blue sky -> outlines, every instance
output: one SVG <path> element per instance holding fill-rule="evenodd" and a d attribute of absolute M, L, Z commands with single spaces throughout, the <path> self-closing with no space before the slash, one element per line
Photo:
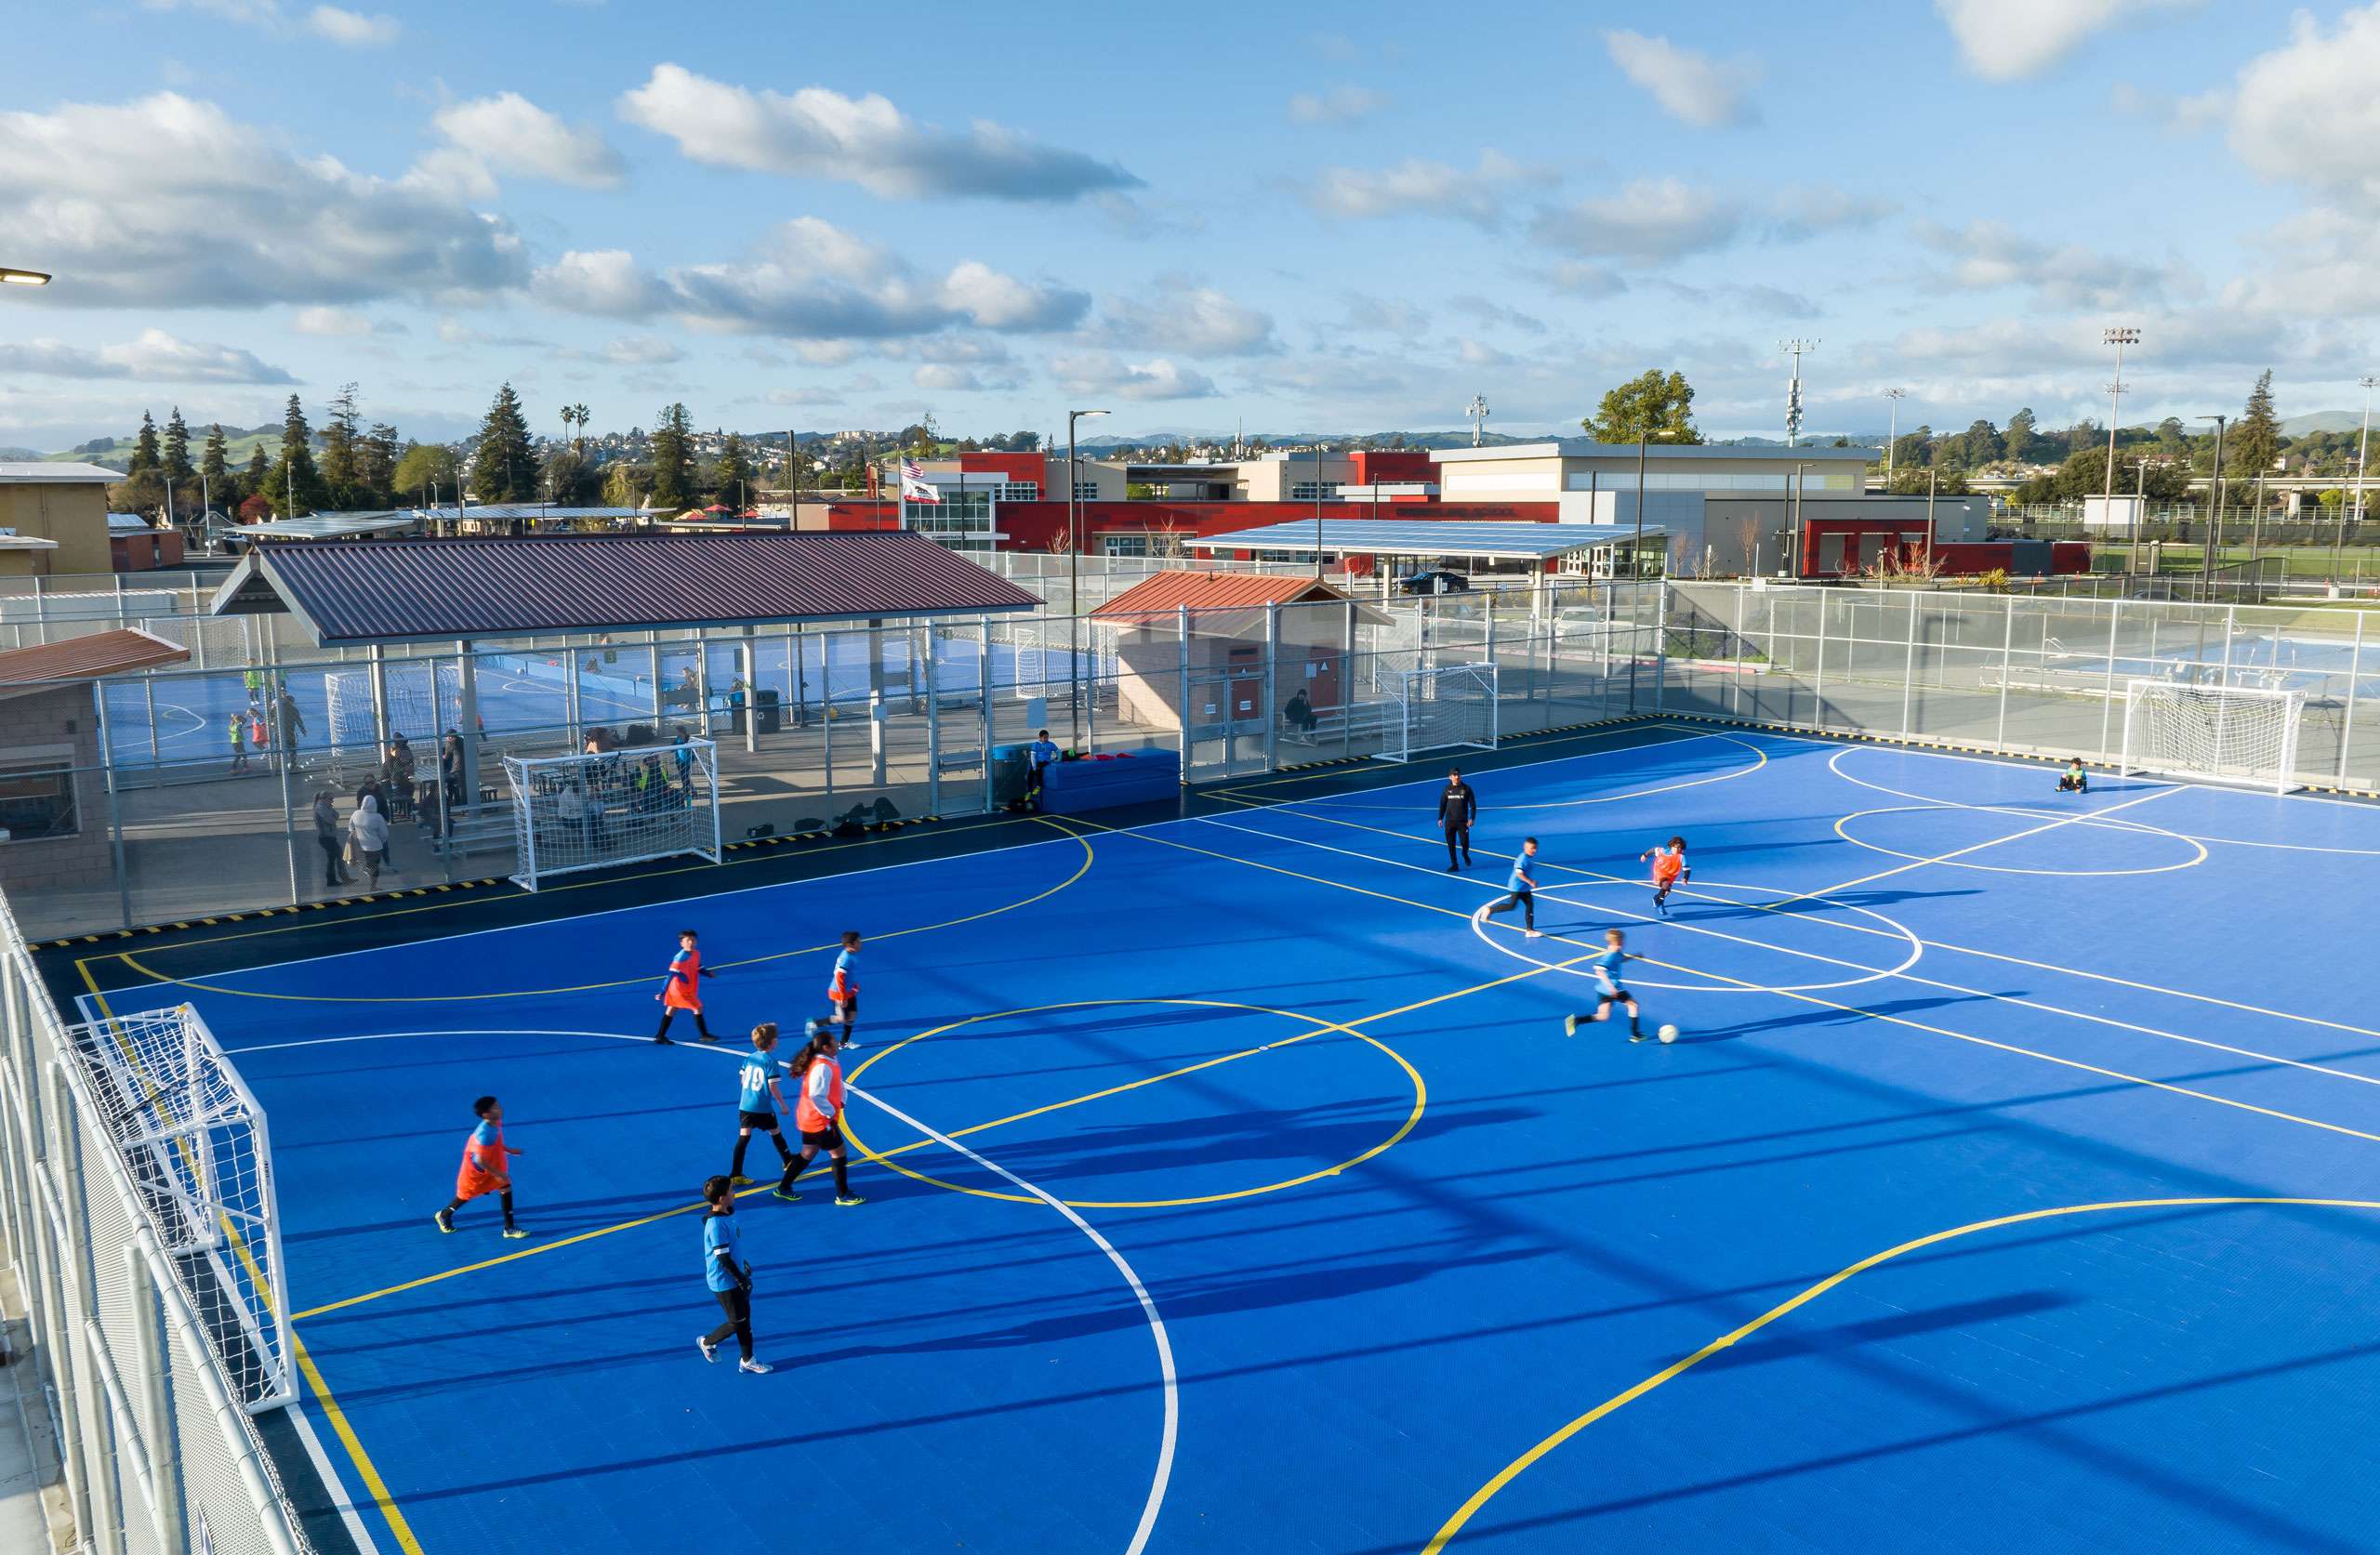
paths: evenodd
<path fill-rule="evenodd" d="M 679 398 L 702 426 L 894 427 L 929 410 L 953 433 L 1060 427 L 1067 406 L 1112 406 L 1114 430 L 1448 428 L 1479 393 L 1502 431 L 1569 429 L 1609 384 L 1651 365 L 1687 373 L 1706 431 L 1780 433 L 1787 336 L 1819 340 L 1805 369 L 1812 429 L 1882 430 L 1887 388 L 1907 389 L 1900 426 L 2106 414 L 2104 325 L 2138 325 L 2124 419 L 2237 409 L 2257 370 L 2272 367 L 2284 413 L 2360 406 L 2380 277 L 2363 262 L 2380 220 L 2380 5 L 2292 7 L 2252 0 L 1843 0 L 1813 8 L 1745 4 L 1095 7 L 646 5 L 508 0 L 338 8 L 290 0 L 121 0 L 15 17 L 9 99 L 0 102 L 0 262 L 58 271 L 56 285 L 0 296 L 0 442 L 52 447 L 130 426 L 144 406 L 243 425 L 273 418 L 293 388 L 313 406 L 355 380 L 367 415 L 421 435 L 456 435 L 508 377 L 549 432 L 562 403 L 588 402 L 597 430 L 643 425 Z"/>

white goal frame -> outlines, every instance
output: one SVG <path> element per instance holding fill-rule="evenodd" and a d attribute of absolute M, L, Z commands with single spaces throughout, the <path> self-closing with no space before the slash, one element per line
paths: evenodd
<path fill-rule="evenodd" d="M 2175 679 L 2133 679 L 2126 682 L 2119 771 L 2152 773 L 2201 782 L 2290 792 L 2300 786 L 2294 777 L 2306 692 L 2296 689 L 2227 685 Z"/>
<path fill-rule="evenodd" d="M 186 1005 L 90 1021 L 70 1030 L 95 1107 L 138 1194 L 139 1214 L 153 1233 L 160 1252 L 177 1264 L 197 1316 L 239 1404 L 251 1415 L 289 1404 L 296 1396 L 286 1277 L 269 1133 L 264 1112 L 194 1008 Z"/>
<path fill-rule="evenodd" d="M 1498 666 L 1490 661 L 1392 670 L 1382 675 L 1379 684 L 1383 692 L 1382 745 L 1375 758 L 1399 764 L 1429 751 L 1454 748 L 1496 749 L 1498 735 Z"/>
<path fill-rule="evenodd" d="M 539 758 L 506 756 L 519 868 L 509 879 L 533 893 L 550 876 L 693 854 L 717 864 L 722 858 L 717 784 L 717 745 L 711 739 L 692 739 L 601 753 Z"/>

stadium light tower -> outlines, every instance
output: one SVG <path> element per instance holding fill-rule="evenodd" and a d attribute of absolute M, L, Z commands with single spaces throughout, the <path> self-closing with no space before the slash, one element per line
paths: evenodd
<path fill-rule="evenodd" d="M 2124 386 L 2122 379 L 2122 353 L 2126 346 L 2138 344 L 2142 336 L 2136 327 L 2122 326 L 2103 329 L 2103 344 L 2114 346 L 2116 352 L 2116 371 L 2113 378 L 2107 387 L 2111 398 L 2110 422 L 2109 431 L 2109 449 L 2103 494 L 2103 507 L 2111 507 L 2116 453 L 2116 438 L 2121 399 Z"/>
<path fill-rule="evenodd" d="M 2368 450 L 2373 392 L 2375 388 L 2380 388 L 2380 377 L 2366 376 L 2359 378 L 2358 383 L 2365 391 L 2366 399 L 2359 447 L 2354 518 L 2360 529 L 2365 517 L 2366 463 Z M 2333 583 L 2337 581 L 2342 561 L 2346 520 L 2344 507 L 2336 529 L 2334 550 Z"/>
<path fill-rule="evenodd" d="M 1795 338 L 1778 343 L 1780 350 L 1792 356 L 1792 365 L 1789 385 L 1786 426 L 1788 434 L 1787 442 L 1788 447 L 1796 445 L 1802 423 L 1802 391 L 1800 363 L 1802 356 L 1816 350 L 1819 343 L 1817 339 L 1805 340 Z"/>
<path fill-rule="evenodd" d="M 1886 492 L 1890 493 L 1894 470 L 1894 450 L 1897 440 L 1897 422 L 1898 403 L 1908 393 L 1904 389 L 1893 388 L 1885 390 L 1884 395 L 1891 402 L 1891 406 L 1886 454 Z"/>
<path fill-rule="evenodd" d="M 1481 396 L 1475 395 L 1464 412 L 1472 422 L 1472 446 L 1478 447 L 1482 445 L 1485 422 L 1490 413 L 1488 405 Z"/>
<path fill-rule="evenodd" d="M 1070 749 L 1080 746 L 1081 702 L 1079 692 L 1079 641 L 1080 621 L 1078 591 L 1079 580 L 1080 521 L 1077 467 L 1077 424 L 1080 418 L 1108 415 L 1106 409 L 1068 411 L 1068 455 L 1067 465 L 1069 526 L 1068 531 L 1069 581 L 1069 629 Z"/>

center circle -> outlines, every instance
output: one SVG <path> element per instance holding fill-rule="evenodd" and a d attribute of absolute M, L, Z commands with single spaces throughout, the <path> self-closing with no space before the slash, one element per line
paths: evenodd
<path fill-rule="evenodd" d="M 1410 1110 L 1389 1135 L 1366 1150 L 1332 1166 L 1274 1182 L 1211 1193 L 1148 1200 L 1095 1200 L 1063 1198 L 1058 1201 L 1074 1209 L 1138 1209 L 1176 1207 L 1228 1202 L 1291 1189 L 1335 1176 L 1380 1156 L 1402 1141 L 1419 1123 L 1426 1105 L 1426 1087 L 1418 1070 L 1395 1049 L 1357 1028 L 1293 1010 L 1233 1001 L 1185 998 L 1115 998 L 1061 1002 L 978 1014 L 912 1034 L 872 1054 L 853 1069 L 848 1081 L 855 1087 L 868 1069 L 911 1045 L 984 1023 L 1060 1011 L 1120 1007 L 1175 1007 L 1253 1013 L 1302 1023 L 1309 1029 L 1231 1054 L 1211 1058 L 1176 1073 L 1203 1072 L 1227 1062 L 1250 1061 L 1263 1053 L 1333 1034 L 1352 1036 L 1389 1058 L 1402 1071 L 1413 1092 Z M 913 1145 L 880 1153 L 864 1143 L 851 1125 L 848 1109 L 840 1126 L 853 1151 L 877 1164 L 924 1183 L 956 1193 L 1019 1204 L 1041 1203 L 1029 1195 L 967 1186 L 919 1171 L 894 1157 Z M 1165 1076 L 1149 1076 L 1097 1094 L 1103 1097 L 1159 1083 Z M 1039 1114 L 1097 1099 L 1078 1098 L 1032 1111 Z"/>
<path fill-rule="evenodd" d="M 1626 985 L 1680 992 L 1720 994 L 1787 994 L 1841 990 L 1891 979 L 1905 972 L 1921 959 L 1926 947 L 1911 929 L 1879 912 L 1830 897 L 1792 892 L 1781 889 L 1741 882 L 1697 881 L 1702 890 L 1765 892 L 1791 901 L 1807 900 L 1871 919 L 1909 947 L 1906 955 L 1893 968 L 1863 969 L 1859 975 L 1833 981 L 1779 984 L 1753 983 L 1684 982 L 1627 974 Z M 1592 972 L 1582 966 L 1547 961 L 1492 941 L 1495 947 L 1514 957 L 1580 977 L 1592 977 Z M 1540 891 L 1540 900 L 1595 910 L 1595 903 Z M 1711 898 L 1713 903 L 1761 909 L 1762 904 Z M 1638 891 L 1645 889 L 1636 881 L 1602 882 Z M 1688 919 L 1663 920 L 1688 930 L 1699 927 Z M 1786 947 L 1752 942 L 1760 949 L 1781 951 Z M 1474 934 L 1487 938 L 1482 927 L 1474 923 Z"/>
<path fill-rule="evenodd" d="M 2129 868 L 2091 868 L 2061 863 L 2055 866 L 2024 866 L 1986 863 L 1964 857 L 1942 856 L 1971 850 L 1977 852 L 2030 839 L 2025 830 L 1998 837 L 1987 837 L 1926 854 L 1896 849 L 1856 836 L 1853 824 L 1871 817 L 1923 813 L 1940 817 L 1993 813 L 1957 804 L 1927 803 L 1865 810 L 1844 816 L 1834 824 L 1834 831 L 1844 840 L 1869 850 L 1912 862 L 1999 874 L 2064 877 L 2143 876 L 2193 867 L 2208 859 L 2207 848 L 2190 837 L 2126 817 L 2095 817 L 2082 812 L 2038 823 L 2031 830 L 2044 835 L 2055 830 L 2082 836 L 2104 836 L 2110 833 L 2159 838 L 2189 855 L 2167 862 Z"/>

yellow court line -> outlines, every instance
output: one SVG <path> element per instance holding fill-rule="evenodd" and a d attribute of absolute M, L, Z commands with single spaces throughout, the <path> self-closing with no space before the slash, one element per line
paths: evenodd
<path fill-rule="evenodd" d="M 423 1555 L 422 1547 L 296 1331 L 294 1315 L 290 1316 L 288 1334 L 293 1357 L 309 1386 L 314 1390 L 327 1418 L 404 1555 Z M 271 1283 L 257 1266 L 237 1229 L 225 1220 L 223 1224 L 241 1259 L 271 1305 L 274 1298 Z M 124 1044 L 116 1016 L 87 969 L 77 967 L 121 1050 L 139 1061 Z M 188 1159 L 192 1148 L 187 1139 L 177 1139 L 176 1145 Z"/>
<path fill-rule="evenodd" d="M 228 987 L 196 980 L 169 977 L 146 966 L 129 952 L 93 959 L 117 959 L 156 982 L 218 995 L 283 1002 L 351 1004 L 414 1004 L 480 1001 L 549 996 L 647 985 L 656 981 L 656 974 L 645 974 L 631 978 L 542 989 L 483 991 L 425 995 L 305 995 Z M 1084 856 L 1073 873 L 1065 879 L 1029 897 L 953 919 L 871 934 L 873 939 L 889 940 L 954 928 L 1036 904 L 1079 882 L 1092 865 L 1095 857 L 1086 838 L 1040 816 L 1024 818 L 1040 822 L 1083 847 Z M 744 968 L 837 949 L 837 943 L 831 942 L 718 963 L 719 969 Z"/>
<path fill-rule="evenodd" d="M 2118 1211 L 2196 1207 L 2271 1206 L 2380 1209 L 2380 1201 L 2300 1197 L 2212 1196 L 2115 1201 L 2039 1209 L 1986 1219 L 1918 1237 L 1858 1260 L 1608 1399 L 1548 1435 L 1475 1491 L 1434 1535 L 1421 1555 L 1439 1555 L 1483 1507 L 1518 1476 L 1582 1430 L 1856 1276 L 1905 1255 L 1966 1235 L 2047 1219 Z"/>
<path fill-rule="evenodd" d="M 2080 1072 L 2122 1081 L 2340 1135 L 2380 1143 L 2380 1135 L 2268 1108 L 2056 1055 L 1824 998 L 1806 992 L 1782 990 L 1694 966 L 1646 956 L 1647 964 L 1756 992 L 2033 1059 Z M 1104 830 L 1270 872 L 1467 920 L 1471 915 L 1428 903 L 1141 832 L 1101 826 Z M 1545 936 L 1600 955 L 1600 948 L 1555 932 Z M 1555 963 L 1536 969 L 1551 969 Z"/>
<path fill-rule="evenodd" d="M 1939 950 L 2136 990 L 2376 1039 L 2380 1039 L 2380 1029 L 2364 1028 L 2345 1022 L 2180 989 L 1960 944 L 1919 937 L 1918 942 L 1930 950 Z M 1251 810 L 1285 812 L 1310 820 L 1408 841 L 1435 844 L 1440 839 L 1435 834 L 1407 832 L 1325 814 L 1301 808 L 1291 809 L 1291 804 L 1256 799 L 1234 794 L 1225 797 Z M 1780 902 L 1746 902 L 1688 886 L 1678 886 L 1673 894 L 1716 905 L 1774 914 L 1786 910 Z M 1648 884 L 1640 876 L 1616 875 L 1540 859 L 1539 864 L 1555 873 L 1575 876 L 1585 881 L 1644 888 Z M 1845 917 L 1815 917 L 1794 913 L 1797 921 L 1814 923 L 1834 929 L 1906 942 L 1902 935 Z M 2081 1019 L 2119 1025 L 2127 1023 L 2004 995 L 1983 995 Z M 1963 993 L 1976 994 L 1980 991 L 1903 972 L 1904 979 Z M 2245 1052 L 2257 1057 L 2272 1057 L 2242 1049 L 2226 1049 Z M 1375 858 L 1378 863 L 1395 862 L 1369 855 L 1357 855 Z M 1811 953 L 1785 952 L 1808 956 Z M 1768 946 L 1772 949 L 1784 950 L 1782 946 Z M 1849 967 L 1857 963 L 1837 963 Z M 1678 924 L 1690 929 L 1693 925 Z"/>

